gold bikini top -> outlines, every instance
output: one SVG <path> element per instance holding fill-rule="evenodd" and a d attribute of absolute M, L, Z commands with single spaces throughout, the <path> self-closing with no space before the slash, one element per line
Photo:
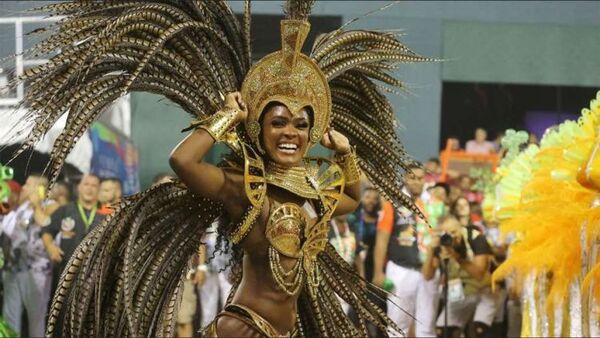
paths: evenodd
<path fill-rule="evenodd" d="M 304 232 L 309 222 L 309 218 L 304 209 L 293 203 L 284 203 L 275 207 L 273 212 L 269 216 L 265 232 L 266 238 L 277 251 L 285 256 L 293 258 L 299 258 L 302 254 L 302 243 L 304 240 Z M 275 206 L 277 202 L 270 200 L 271 206 Z"/>
<path fill-rule="evenodd" d="M 230 238 L 235 245 L 244 239 L 255 223 L 264 205 L 268 184 L 287 190 L 301 197 L 314 201 L 318 210 L 316 223 L 310 222 L 303 208 L 293 203 L 284 203 L 271 210 L 265 231 L 265 235 L 270 244 L 269 249 L 269 263 L 275 280 L 281 289 L 290 295 L 295 295 L 306 280 L 311 288 L 317 288 L 320 279 L 316 261 L 317 255 L 326 248 L 329 222 L 342 196 L 345 182 L 343 172 L 339 165 L 327 159 L 321 158 L 305 158 L 299 167 L 283 167 L 270 163 L 266 169 L 262 159 L 251 147 L 242 143 L 241 147 L 244 155 L 244 183 L 246 195 L 251 204 Z M 296 263 L 289 271 L 280 262 L 280 255 L 297 259 Z"/>
<path fill-rule="evenodd" d="M 306 280 L 311 287 L 317 287 L 320 281 L 320 273 L 317 267 L 316 261 L 318 253 L 325 249 L 327 242 L 329 214 L 319 218 L 314 210 L 312 217 L 307 214 L 311 210 L 303 206 L 310 205 L 307 201 L 302 207 L 293 203 L 285 203 L 278 205 L 275 201 L 268 199 L 273 209 L 269 216 L 265 231 L 266 237 L 270 244 L 268 251 L 270 268 L 274 279 L 280 289 L 291 296 L 296 295 Z M 281 256 L 297 260 L 292 266 L 284 266 L 281 262 Z"/>

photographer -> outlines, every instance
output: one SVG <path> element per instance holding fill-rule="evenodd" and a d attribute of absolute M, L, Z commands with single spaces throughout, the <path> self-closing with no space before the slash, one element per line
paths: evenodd
<path fill-rule="evenodd" d="M 473 315 L 476 337 L 488 337 L 490 333 L 489 329 L 493 321 L 495 313 L 495 298 L 491 293 L 489 267 L 491 259 L 492 251 L 484 235 L 479 232 L 476 227 L 472 226 L 463 227 L 456 218 L 449 216 L 441 219 L 439 225 L 440 232 L 434 235 L 428 249 L 427 257 L 422 268 L 423 277 L 427 280 L 433 279 L 437 268 L 442 268 L 442 281 L 447 284 L 448 294 L 446 306 L 438 318 L 436 325 L 436 332 L 438 337 L 460 337 L 462 330 Z M 445 313 L 448 309 L 447 319 Z"/>

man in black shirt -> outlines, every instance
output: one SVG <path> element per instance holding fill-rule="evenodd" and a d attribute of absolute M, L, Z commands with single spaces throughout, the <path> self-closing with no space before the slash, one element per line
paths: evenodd
<path fill-rule="evenodd" d="M 434 284 L 425 282 L 421 273 L 421 260 L 418 245 L 418 234 L 416 226 L 418 221 L 417 215 L 406 208 L 395 210 L 391 203 L 387 202 L 383 205 L 382 213 L 377 226 L 376 245 L 374 255 L 374 274 L 373 281 L 374 285 L 391 287 L 394 297 L 388 297 L 387 308 L 387 314 L 407 335 L 413 323 L 415 327 L 415 334 L 419 337 L 434 337 L 435 302 L 429 287 L 436 288 Z M 406 176 L 406 190 L 416 204 L 423 190 L 425 171 L 419 167 L 412 167 L 410 171 Z M 402 335 L 400 332 L 389 331 L 390 336 Z"/>
<path fill-rule="evenodd" d="M 92 174 L 86 174 L 82 178 L 77 188 L 78 194 L 77 202 L 71 202 L 59 208 L 52 214 L 50 223 L 42 228 L 41 234 L 44 245 L 52 262 L 54 262 L 53 275 L 53 289 L 56 287 L 61 273 L 70 257 L 76 248 L 90 230 L 104 218 L 98 202 L 98 195 L 100 180 L 98 177 Z"/>

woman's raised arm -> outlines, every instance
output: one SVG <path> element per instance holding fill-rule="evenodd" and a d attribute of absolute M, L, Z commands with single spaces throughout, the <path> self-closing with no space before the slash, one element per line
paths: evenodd
<path fill-rule="evenodd" d="M 206 119 L 206 122 L 191 133 L 175 147 L 170 156 L 169 163 L 177 175 L 190 190 L 199 195 L 218 201 L 224 201 L 230 196 L 227 192 L 232 190 L 228 187 L 231 183 L 225 171 L 211 164 L 203 162 L 204 157 L 212 147 L 226 132 L 245 119 L 247 115 L 247 109 L 239 93 L 236 92 L 226 95 L 224 108 L 220 111 Z"/>

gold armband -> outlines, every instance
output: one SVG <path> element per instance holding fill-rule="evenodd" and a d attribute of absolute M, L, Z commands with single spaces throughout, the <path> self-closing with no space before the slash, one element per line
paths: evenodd
<path fill-rule="evenodd" d="M 191 127 L 184 130 L 197 129 L 203 129 L 210 134 L 213 139 L 217 142 L 222 141 L 225 134 L 235 126 L 239 122 L 237 121 L 239 112 L 238 109 L 232 108 L 225 108 L 202 120 L 192 123 Z"/>
<path fill-rule="evenodd" d="M 361 170 L 359 164 L 359 160 L 354 149 L 353 148 L 350 152 L 344 155 L 336 155 L 336 161 L 342 169 L 344 176 L 346 185 L 350 185 L 359 182 L 361 177 Z"/>

